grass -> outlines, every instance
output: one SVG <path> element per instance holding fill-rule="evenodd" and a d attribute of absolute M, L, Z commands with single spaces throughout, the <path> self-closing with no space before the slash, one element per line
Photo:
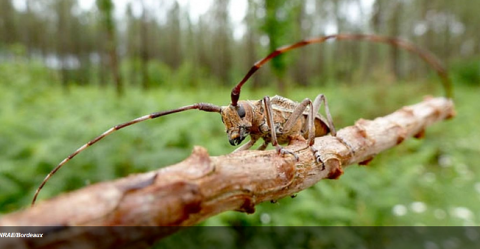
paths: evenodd
<path fill-rule="evenodd" d="M 350 166 L 339 180 L 320 182 L 310 189 L 300 192 L 296 198 L 279 200 L 276 204 L 266 203 L 260 204 L 252 215 L 234 212 L 227 212 L 205 221 L 203 225 L 388 225 L 394 226 L 413 225 L 480 225 L 478 203 L 480 196 L 480 171 L 477 165 L 480 160 L 480 134 L 477 127 L 480 122 L 478 111 L 478 87 L 458 85 L 456 91 L 457 118 L 437 124 L 427 130 L 426 138 L 421 140 L 410 139 L 399 146 L 379 155 L 366 167 Z M 53 84 L 55 77 L 37 66 L 0 65 L 0 187 L 0 212 L 6 213 L 27 207 L 37 186 L 54 166 L 79 147 L 112 126 L 152 112 L 174 108 L 198 102 L 210 102 L 221 106 L 229 103 L 229 88 L 198 89 L 152 89 L 147 92 L 132 88 L 120 99 L 116 98 L 113 89 L 92 87 L 71 87 L 68 93 Z M 39 199 L 52 197 L 66 191 L 77 189 L 88 184 L 122 177 L 132 173 L 152 170 L 181 161 L 189 155 L 194 145 L 205 146 L 211 155 L 227 154 L 234 149 L 228 142 L 218 114 L 189 111 L 145 122 L 119 131 L 80 154 L 59 171 L 43 189 Z M 347 85 L 340 84 L 318 87 L 287 89 L 285 97 L 299 101 L 306 97 L 313 98 L 319 93 L 326 93 L 337 129 L 351 124 L 357 119 L 385 115 L 405 105 L 420 102 L 423 95 L 437 91 L 430 87 L 437 83 L 417 81 L 413 83 L 371 83 Z M 276 90 L 269 88 L 242 92 L 243 99 L 259 99 L 265 95 L 275 96 Z"/>

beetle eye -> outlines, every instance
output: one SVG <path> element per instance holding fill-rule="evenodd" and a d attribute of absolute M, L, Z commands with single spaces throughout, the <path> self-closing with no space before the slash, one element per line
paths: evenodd
<path fill-rule="evenodd" d="M 238 105 L 238 107 L 236 108 L 237 114 L 241 117 L 239 118 L 244 118 L 246 114 L 244 107 L 242 105 Z"/>

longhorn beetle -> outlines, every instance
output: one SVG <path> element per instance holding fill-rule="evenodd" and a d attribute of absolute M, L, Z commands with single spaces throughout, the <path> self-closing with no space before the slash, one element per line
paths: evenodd
<path fill-rule="evenodd" d="M 285 52 L 314 43 L 322 43 L 328 40 L 363 40 L 378 43 L 383 43 L 406 50 L 417 55 L 433 68 L 439 75 L 448 98 L 452 97 L 451 83 L 443 66 L 434 56 L 409 42 L 396 38 L 375 35 L 357 34 L 337 34 L 304 40 L 277 49 L 261 60 L 255 63 L 241 81 L 231 90 L 231 103 L 227 106 L 218 106 L 208 103 L 198 103 L 166 111 L 158 112 L 143 116 L 122 124 L 116 125 L 82 146 L 58 164 L 44 179 L 36 191 L 32 201 L 33 206 L 41 190 L 48 180 L 66 163 L 82 151 L 114 132 L 128 126 L 147 120 L 156 118 L 174 113 L 195 109 L 207 112 L 215 112 L 221 115 L 230 144 L 234 146 L 238 145 L 250 134 L 251 140 L 234 151 L 248 150 L 261 138 L 265 141 L 257 150 L 265 150 L 269 142 L 273 145 L 278 153 L 282 155 L 289 154 L 298 159 L 296 154 L 283 148 L 280 144 L 284 144 L 293 139 L 306 139 L 318 163 L 322 163 L 316 149 L 312 147 L 315 137 L 323 136 L 329 133 L 336 137 L 336 131 L 329 110 L 326 97 L 322 94 L 318 95 L 313 102 L 307 98 L 300 103 L 278 96 L 270 98 L 266 96 L 261 100 L 253 100 L 239 101 L 241 88 L 253 74 L 271 59 Z M 326 118 L 317 112 L 324 103 Z"/>

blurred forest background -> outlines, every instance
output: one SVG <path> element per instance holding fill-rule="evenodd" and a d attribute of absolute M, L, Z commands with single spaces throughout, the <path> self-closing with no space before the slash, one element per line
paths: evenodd
<path fill-rule="evenodd" d="M 0 212 L 7 213 L 28 205 L 38 184 L 51 169 L 74 150 L 112 126 L 148 113 L 200 102 L 228 105 L 231 89 L 244 75 L 252 65 L 277 47 L 311 37 L 339 33 L 372 33 L 403 38 L 431 51 L 449 68 L 455 87 L 458 116 L 453 120 L 432 126 L 424 140 L 410 140 L 380 155 L 367 167 L 350 166 L 339 180 L 321 182 L 292 199 L 281 200 L 276 204 L 262 203 L 253 215 L 229 212 L 205 221 L 208 225 L 480 225 L 480 180 L 479 176 L 480 146 L 478 103 L 480 76 L 480 1 L 418 0 L 310 0 L 304 1 L 234 0 L 187 1 L 119 0 L 0 0 L 0 194 Z M 282 55 L 260 70 L 246 85 L 242 99 L 253 99 L 280 94 L 297 101 L 323 93 L 327 96 L 337 129 L 351 124 L 357 119 L 388 114 L 404 105 L 419 102 L 426 94 L 443 95 L 440 82 L 435 73 L 416 56 L 386 45 L 351 41 L 341 41 L 313 45 Z M 154 169 L 177 162 L 188 156 L 195 144 L 206 147 L 212 155 L 226 154 L 235 149 L 229 145 L 219 117 L 207 113 L 191 112 L 169 116 L 130 127 L 116 133 L 78 156 L 55 175 L 40 195 L 40 200 L 96 182 Z"/>
<path fill-rule="evenodd" d="M 114 84 L 120 93 L 134 86 L 145 88 L 172 85 L 171 75 L 179 74 L 183 76 L 181 84 L 185 86 L 198 86 L 203 78 L 222 86 L 231 87 L 247 70 L 253 63 L 277 47 L 310 37 L 342 32 L 357 33 L 374 33 L 405 38 L 433 52 L 448 66 L 457 61 L 475 59 L 480 52 L 479 36 L 480 20 L 478 2 L 424 1 L 327 0 L 323 1 L 230 1 L 214 0 L 197 2 L 175 1 L 124 0 L 120 1 L 96 0 L 79 1 L 74 0 L 2 0 L 0 8 L 0 28 L 1 60 L 27 59 L 41 62 L 49 68 L 58 70 L 61 86 L 66 88 L 70 85 L 101 85 Z M 282 83 L 290 80 L 294 84 L 305 86 L 330 80 L 352 81 L 385 69 L 398 79 L 425 75 L 426 67 L 421 61 L 409 58 L 398 50 L 375 45 L 342 42 L 315 46 L 297 52 L 288 59 L 281 58 L 273 63 L 272 71 Z M 272 86 L 272 75 L 266 73 L 254 79 L 253 87 Z"/>

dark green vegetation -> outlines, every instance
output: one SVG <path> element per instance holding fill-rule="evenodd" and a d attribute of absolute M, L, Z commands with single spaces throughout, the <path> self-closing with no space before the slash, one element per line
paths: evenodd
<path fill-rule="evenodd" d="M 296 198 L 279 200 L 277 204 L 265 203 L 258 205 L 254 215 L 232 212 L 227 212 L 206 221 L 207 225 L 473 225 L 479 225 L 480 170 L 478 166 L 480 159 L 480 134 L 477 127 L 480 122 L 478 111 L 478 86 L 456 80 L 456 102 L 458 115 L 452 120 L 437 124 L 427 130 L 425 140 L 410 139 L 399 146 L 378 155 L 368 167 L 351 166 L 339 180 L 325 180 L 298 194 Z M 145 91 L 135 88 L 129 89 L 122 98 L 116 97 L 114 88 L 71 87 L 68 93 L 56 85 L 56 73 L 36 63 L 17 63 L 0 64 L 0 163 L 0 212 L 6 213 L 28 206 L 35 189 L 48 172 L 64 158 L 80 146 L 114 125 L 148 113 L 169 109 L 201 101 L 222 105 L 228 105 L 230 89 L 205 82 L 201 87 L 184 89 L 173 85 L 168 88 L 155 88 Z M 194 145 L 205 146 L 212 156 L 230 153 L 234 148 L 229 145 L 218 114 L 189 111 L 138 124 L 117 132 L 79 155 L 61 169 L 43 189 L 40 199 L 54 196 L 64 191 L 76 189 L 91 183 L 118 178 L 132 173 L 149 171 L 180 161 L 189 155 Z M 328 98 L 333 116 L 338 128 L 350 125 L 358 118 L 372 118 L 389 113 L 405 105 L 419 102 L 425 94 L 441 95 L 440 84 L 435 76 L 428 79 L 396 82 L 386 80 L 374 82 L 370 80 L 357 84 L 333 83 L 303 88 L 287 89 L 286 97 L 299 101 L 306 97 L 314 98 L 317 93 L 324 93 Z M 246 91 L 241 96 L 246 99 L 258 99 L 266 95 L 276 95 L 274 88 L 262 88 L 255 91 Z M 179 73 L 171 75 L 172 78 L 182 78 Z M 455 71 L 454 78 L 460 78 Z"/>

